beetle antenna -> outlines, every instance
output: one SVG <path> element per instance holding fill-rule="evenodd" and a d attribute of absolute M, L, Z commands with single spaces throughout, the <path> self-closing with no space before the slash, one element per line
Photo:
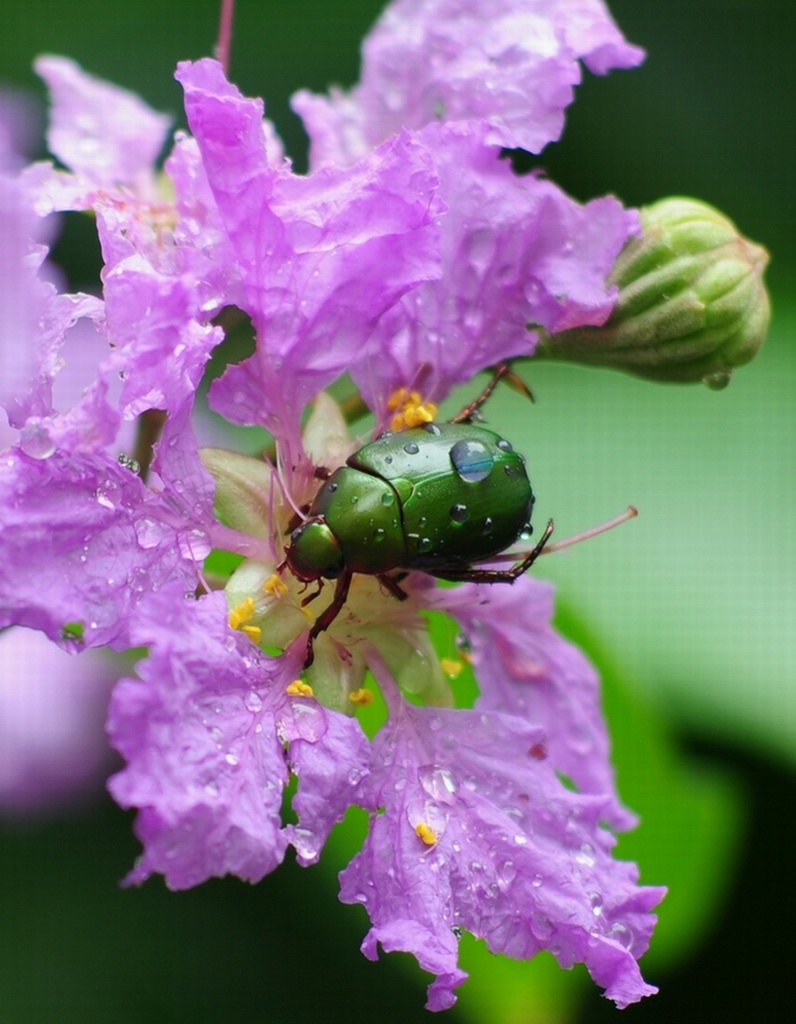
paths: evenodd
<path fill-rule="evenodd" d="M 638 516 L 637 507 L 630 505 L 625 512 L 604 523 L 560 541 L 545 546 L 541 553 L 542 555 L 553 553 L 581 542 L 608 531 Z"/>
<path fill-rule="evenodd" d="M 541 550 L 540 555 L 551 554 L 606 532 L 638 516 L 638 511 L 635 506 L 630 505 L 625 512 L 604 523 L 560 541 L 548 544 Z M 488 562 L 510 561 L 515 562 L 521 553 L 515 552 L 505 552 L 489 558 Z"/>

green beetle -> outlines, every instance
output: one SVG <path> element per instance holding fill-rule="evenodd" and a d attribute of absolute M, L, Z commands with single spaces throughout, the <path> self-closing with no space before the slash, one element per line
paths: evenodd
<path fill-rule="evenodd" d="M 310 629 L 306 666 L 312 663 L 312 641 L 331 624 L 344 605 L 353 573 L 375 575 L 398 600 L 407 597 L 399 584 L 410 570 L 419 570 L 448 581 L 513 582 L 530 567 L 542 551 L 554 528 L 550 520 L 538 545 L 507 570 L 477 568 L 478 564 L 498 555 L 529 531 L 534 499 L 522 455 L 497 434 L 471 422 L 509 366 L 502 363 L 483 392 L 448 423 L 433 422 L 393 433 L 388 431 L 356 452 L 321 485 L 309 508 L 307 520 L 293 530 L 283 565 L 304 582 L 337 579 L 334 599 Z"/>

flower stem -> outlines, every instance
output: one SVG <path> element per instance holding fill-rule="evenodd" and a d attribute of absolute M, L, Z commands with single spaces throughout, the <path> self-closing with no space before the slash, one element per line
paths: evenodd
<path fill-rule="evenodd" d="M 234 12 L 234 0 L 222 0 L 220 15 L 218 39 L 216 47 L 216 58 L 221 64 L 226 75 L 229 68 Z"/>

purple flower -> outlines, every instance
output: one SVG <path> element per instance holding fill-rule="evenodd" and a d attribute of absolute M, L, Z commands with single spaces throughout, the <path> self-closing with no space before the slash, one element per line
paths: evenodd
<path fill-rule="evenodd" d="M 642 981 L 635 958 L 646 950 L 653 923 L 649 911 L 660 899 L 662 890 L 638 888 L 636 867 L 610 858 L 614 837 L 599 823 L 609 815 L 609 797 L 581 795 L 565 788 L 548 754 L 548 732 L 528 719 L 497 711 L 415 708 L 395 693 L 389 674 L 374 658 L 372 666 L 391 706 L 391 719 L 378 736 L 361 798 L 375 812 L 364 848 L 341 874 L 341 899 L 365 905 L 373 924 L 362 946 L 367 957 L 376 959 L 378 942 L 387 950 L 412 951 L 423 968 L 439 976 L 429 989 L 428 1010 L 447 1009 L 455 1000 L 453 989 L 465 979 L 457 964 L 457 937 L 464 928 L 485 938 L 490 950 L 526 959 L 547 948 L 565 968 L 582 961 L 620 1007 L 656 990 Z"/>
<path fill-rule="evenodd" d="M 370 837 L 341 877 L 343 901 L 363 903 L 373 923 L 362 950 L 405 949 L 437 977 L 429 989 L 429 1009 L 446 1008 L 464 977 L 456 958 L 462 928 L 485 938 L 490 948 L 522 959 L 548 948 L 565 967 L 582 961 L 620 1007 L 649 993 L 635 962 L 648 944 L 661 889 L 638 887 L 636 867 L 612 860 L 612 831 L 635 823 L 616 793 L 595 674 L 582 655 L 552 630 L 550 588 L 525 577 L 512 588 L 472 584 L 442 589 L 424 573 L 408 573 L 399 602 L 374 575 L 356 573 L 343 608 L 314 639 L 312 664 L 305 668 L 309 624 L 331 606 L 333 588 L 322 580 L 315 594 L 286 568 L 285 549 L 324 478 L 355 450 L 344 417 L 322 389 L 348 370 L 381 421 L 393 390 L 415 386 L 433 401 L 494 362 L 534 353 L 536 324 L 549 332 L 604 322 L 614 302 L 605 277 L 638 220 L 610 196 L 581 206 L 540 176 L 515 177 L 499 146 L 541 147 L 559 134 L 582 60 L 598 72 L 639 62 L 597 0 L 502 0 L 498 4 L 404 1 L 392 4 L 366 44 L 362 83 L 347 97 L 297 100 L 313 140 L 315 170 L 305 178 L 293 174 L 260 101 L 244 98 L 211 59 L 179 65 L 191 137 L 179 135 L 164 166 L 173 188 L 162 189 L 153 168 L 167 124 L 136 99 L 54 57 L 38 62 L 55 95 L 50 145 L 67 170 L 36 164 L 9 185 L 26 203 L 9 245 L 21 297 L 14 321 L 28 351 L 5 396 L 20 443 L 0 456 L 3 557 L 0 561 L 0 622 L 33 625 L 69 650 L 101 645 L 148 648 L 136 672 L 114 688 L 107 730 L 127 764 L 109 783 L 120 805 L 135 808 L 143 853 L 127 880 L 138 883 L 157 871 L 176 889 L 231 872 L 254 882 L 279 864 L 291 844 L 301 864 L 315 863 L 331 828 L 353 803 L 371 811 Z M 196 397 L 207 361 L 223 332 L 212 320 L 229 305 L 247 313 L 254 330 L 254 352 L 213 382 L 208 402 L 229 422 L 268 428 L 277 446 L 274 463 L 217 448 L 197 450 Z M 43 253 L 32 246 L 32 215 L 63 209 L 92 209 L 103 253 L 102 298 L 62 295 L 38 277 Z M 467 636 L 481 693 L 474 709 L 454 709 L 454 691 L 427 632 L 428 610 L 450 614 Z M 86 388 L 61 401 L 57 384 L 71 329 L 91 331 L 109 345 Z M 165 420 L 148 483 L 113 455 L 124 425 L 156 409 Z M 383 692 L 389 717 L 373 742 L 366 740 L 355 711 L 372 697 L 369 670 Z M 298 777 L 294 824 L 283 823 L 280 809 L 291 774 Z M 212 550 L 243 556 L 212 573 L 202 564 Z"/>
<path fill-rule="evenodd" d="M 335 89 L 328 100 L 302 91 L 293 98 L 294 109 L 302 116 L 312 140 L 312 162 L 316 166 L 324 162 L 350 163 L 402 128 L 418 129 L 434 121 L 484 121 L 489 126 L 486 142 L 493 147 L 522 148 L 537 153 L 562 133 L 565 109 L 573 99 L 573 89 L 580 81 L 579 58 L 596 74 L 638 65 L 644 52 L 625 41 L 600 0 L 393 0 L 364 42 L 361 80 L 348 95 Z"/>
<path fill-rule="evenodd" d="M 157 870 L 175 890 L 192 886 L 214 875 L 233 873 L 256 882 L 280 863 L 291 840 L 306 863 L 316 860 L 330 828 L 356 799 L 357 781 L 366 771 L 367 743 L 357 721 L 323 709 L 314 699 L 288 693 L 288 687 L 301 669 L 301 653 L 297 649 L 279 658 L 268 657 L 227 624 L 226 601 L 220 592 L 187 602 L 181 587 L 169 586 L 148 602 L 134 629 L 133 642 L 150 646 L 150 655 L 138 668 L 139 679 L 123 680 L 115 690 L 108 726 L 112 740 L 130 765 L 110 782 L 113 794 L 122 805 L 141 808 L 136 830 L 146 849 L 128 881 L 139 882 Z M 290 772 L 298 774 L 302 784 L 294 805 L 300 819 L 295 827 L 282 826 L 279 812 Z"/>

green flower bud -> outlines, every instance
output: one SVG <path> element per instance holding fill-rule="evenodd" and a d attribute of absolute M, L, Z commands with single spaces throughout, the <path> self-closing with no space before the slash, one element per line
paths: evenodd
<path fill-rule="evenodd" d="M 642 234 L 625 245 L 608 280 L 619 287 L 617 303 L 605 326 L 572 329 L 552 336 L 543 335 L 535 354 L 540 357 L 616 368 L 651 380 L 675 382 L 702 382 L 717 390 L 727 385 L 733 369 L 751 360 L 762 344 L 770 321 L 770 304 L 762 278 L 769 256 L 764 248 L 742 237 L 729 219 L 707 204 L 688 198 L 670 197 L 640 210 Z"/>

